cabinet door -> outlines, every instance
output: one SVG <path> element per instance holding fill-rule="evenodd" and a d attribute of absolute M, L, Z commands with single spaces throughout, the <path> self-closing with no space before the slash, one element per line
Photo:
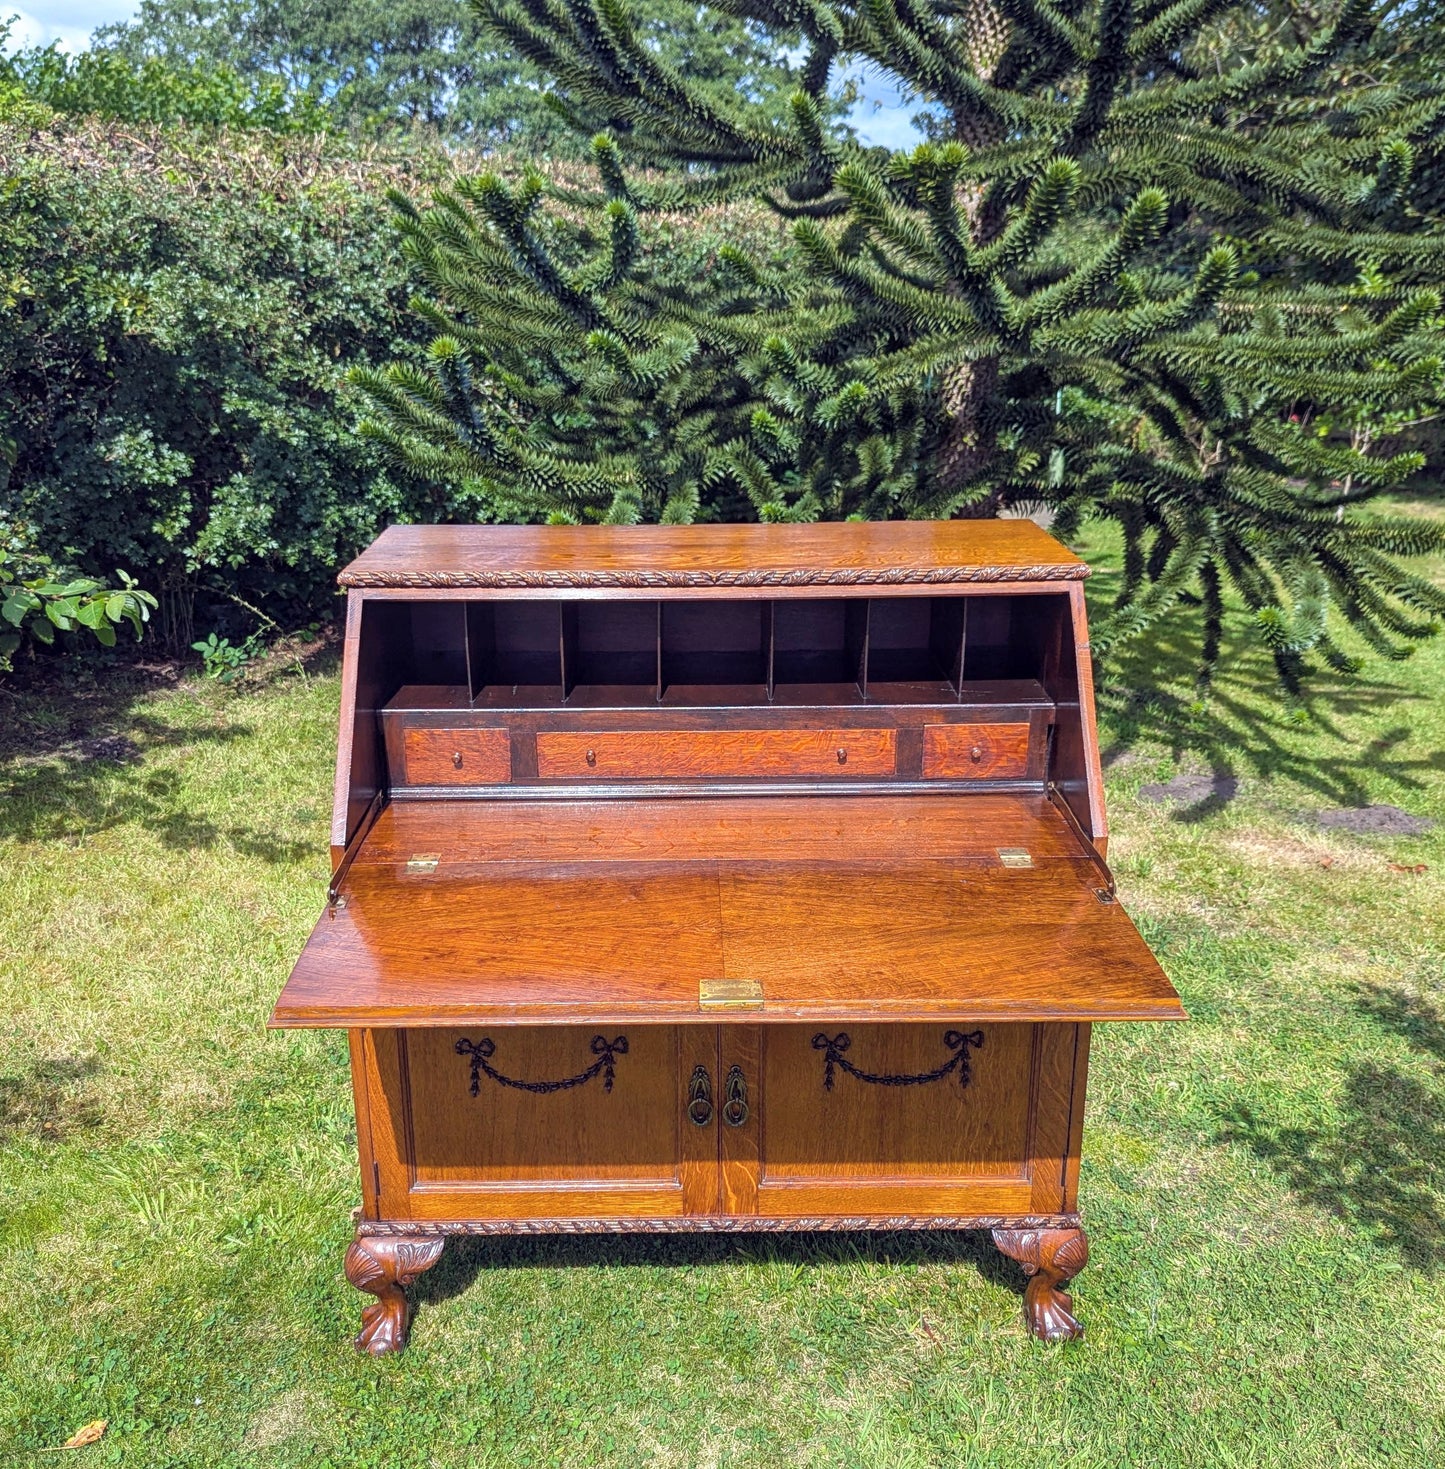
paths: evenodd
<path fill-rule="evenodd" d="M 376 1211 L 381 1218 L 425 1220 L 657 1218 L 716 1211 L 718 1204 L 717 1130 L 711 1114 L 702 1126 L 689 1119 L 689 1081 L 698 1066 L 715 1075 L 717 1035 L 712 1026 L 481 1026 L 370 1032 L 374 1078 L 370 1085 L 369 1128 L 376 1161 Z"/>
<path fill-rule="evenodd" d="M 960 1215 L 1054 1212 L 1072 1206 L 1069 1158 L 1078 1153 L 1074 1119 L 1082 1110 L 1081 1026 L 1068 1025 L 878 1024 L 724 1027 L 721 1040 L 724 1205 L 729 1211 L 766 1217 Z M 729 1072 L 747 1085 L 747 1116 L 732 1126 L 725 1107 Z"/>

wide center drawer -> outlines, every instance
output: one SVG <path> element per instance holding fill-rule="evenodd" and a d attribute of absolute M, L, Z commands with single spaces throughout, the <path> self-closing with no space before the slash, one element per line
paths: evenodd
<path fill-rule="evenodd" d="M 537 772 L 542 779 L 593 780 L 892 776 L 896 769 L 896 732 L 891 729 L 829 729 L 598 731 L 545 731 L 536 736 Z"/>

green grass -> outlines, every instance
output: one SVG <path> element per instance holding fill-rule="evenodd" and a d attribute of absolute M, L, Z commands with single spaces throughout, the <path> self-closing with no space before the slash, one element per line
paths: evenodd
<path fill-rule="evenodd" d="M 1434 1464 L 1445 1457 L 1445 640 L 1321 694 L 1312 727 L 1291 725 L 1248 655 L 1236 650 L 1212 702 L 1188 708 L 1187 612 L 1104 691 L 1113 845 L 1123 895 L 1192 1010 L 1187 1026 L 1102 1026 L 1096 1035 L 1082 1195 L 1094 1254 L 1075 1291 L 1088 1339 L 1054 1350 L 1024 1339 L 1018 1273 L 974 1236 L 460 1242 L 422 1282 L 413 1350 L 396 1360 L 359 1359 L 349 1346 L 361 1299 L 339 1274 L 357 1188 L 343 1038 L 265 1032 L 270 1004 L 323 899 L 328 791 L 338 689 L 334 669 L 276 675 L 259 686 L 87 684 L 26 701 L 0 693 L 0 1035 L 0 1463 L 54 1463 L 38 1451 L 100 1416 L 111 1428 L 80 1462 L 131 1465 L 912 1466 Z M 1391 840 L 1320 831 L 1299 813 L 1358 800 L 1390 801 L 1442 823 L 1423 837 Z M 1236 799 L 1185 810 L 1142 801 L 1139 786 L 1183 769 L 1235 774 Z M 97 760 L 84 741 L 110 734 L 133 742 L 134 760 Z M 1137 695 L 1163 669 L 1165 694 Z"/>

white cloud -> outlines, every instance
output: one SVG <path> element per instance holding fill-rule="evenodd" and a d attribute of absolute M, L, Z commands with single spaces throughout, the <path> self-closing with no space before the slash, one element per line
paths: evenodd
<path fill-rule="evenodd" d="M 135 0 L 31 0 L 25 11 L 0 0 L 0 19 L 13 18 L 7 49 L 12 50 L 33 46 L 45 46 L 57 41 L 62 50 L 73 53 L 86 49 L 91 32 L 99 26 L 130 18 L 136 8 Z"/>

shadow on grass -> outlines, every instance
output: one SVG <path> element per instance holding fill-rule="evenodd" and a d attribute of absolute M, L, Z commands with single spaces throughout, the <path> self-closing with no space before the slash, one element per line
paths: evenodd
<path fill-rule="evenodd" d="M 1381 1244 L 1397 1250 L 1408 1266 L 1428 1273 L 1445 1265 L 1445 1015 L 1428 1001 L 1399 990 L 1372 986 L 1360 988 L 1359 1007 L 1433 1061 L 1429 1081 L 1374 1060 L 1356 1063 L 1347 1070 L 1337 1123 L 1325 1126 L 1289 1127 L 1268 1121 L 1247 1105 L 1237 1106 L 1227 1117 L 1220 1139 L 1245 1145 L 1272 1168 L 1300 1199 L 1370 1231 Z"/>
<path fill-rule="evenodd" d="M 52 673 L 40 686 L 22 691 L 5 688 L 0 713 L 9 722 L 0 750 L 0 839 L 53 840 L 134 823 L 147 827 L 169 849 L 191 851 L 210 849 L 223 843 L 267 863 L 291 862 L 315 856 L 312 843 L 279 839 L 271 829 L 242 822 L 219 822 L 186 807 L 181 798 L 181 777 L 173 770 L 149 768 L 143 757 L 153 751 L 208 744 L 231 744 L 254 735 L 253 727 L 237 720 L 218 728 L 176 723 L 141 706 L 148 696 L 173 681 L 124 668 L 82 673 L 69 684 Z"/>
<path fill-rule="evenodd" d="M 57 1142 L 98 1124 L 102 1113 L 91 1081 L 101 1069 L 95 1057 L 52 1057 L 34 1059 L 19 1068 L 0 1071 L 0 1141 L 16 1136 L 28 1136 L 47 1142 Z"/>
<path fill-rule="evenodd" d="M 485 1271 L 499 1269 L 566 1269 L 682 1267 L 695 1269 L 734 1265 L 779 1262 L 810 1268 L 862 1263 L 896 1266 L 952 1265 L 973 1267 L 982 1278 L 1022 1295 L 1026 1278 L 1021 1267 L 995 1249 L 986 1231 L 842 1231 L 632 1235 L 464 1236 L 450 1238 L 441 1260 L 410 1289 L 419 1308 L 464 1294 Z"/>
<path fill-rule="evenodd" d="M 1221 807 L 1220 793 L 1244 771 L 1260 777 L 1285 776 L 1339 806 L 1365 805 L 1371 797 L 1361 773 L 1383 776 L 1405 789 L 1423 789 L 1427 773 L 1445 771 L 1445 749 L 1410 755 L 1399 748 L 1413 736 L 1414 713 L 1429 708 L 1428 696 L 1390 679 L 1321 674 L 1311 679 L 1301 706 L 1305 718 L 1297 723 L 1274 686 L 1274 668 L 1262 649 L 1229 643 L 1208 697 L 1199 702 L 1192 691 L 1201 635 L 1199 609 L 1182 605 L 1145 637 L 1116 651 L 1100 679 L 1098 702 L 1113 740 L 1102 753 L 1105 767 L 1116 763 L 1140 743 L 1163 745 L 1176 760 L 1187 753 L 1203 759 L 1212 772 L 1211 789 L 1198 801 L 1183 805 L 1172 814 L 1176 821 L 1197 822 Z M 1379 731 L 1363 751 L 1348 728 L 1365 721 Z M 1327 735 L 1332 745 L 1300 736 Z M 1109 593 L 1104 585 L 1098 605 L 1107 605 Z M 1094 579 L 1106 584 L 1112 579 L 1107 572 Z"/>

